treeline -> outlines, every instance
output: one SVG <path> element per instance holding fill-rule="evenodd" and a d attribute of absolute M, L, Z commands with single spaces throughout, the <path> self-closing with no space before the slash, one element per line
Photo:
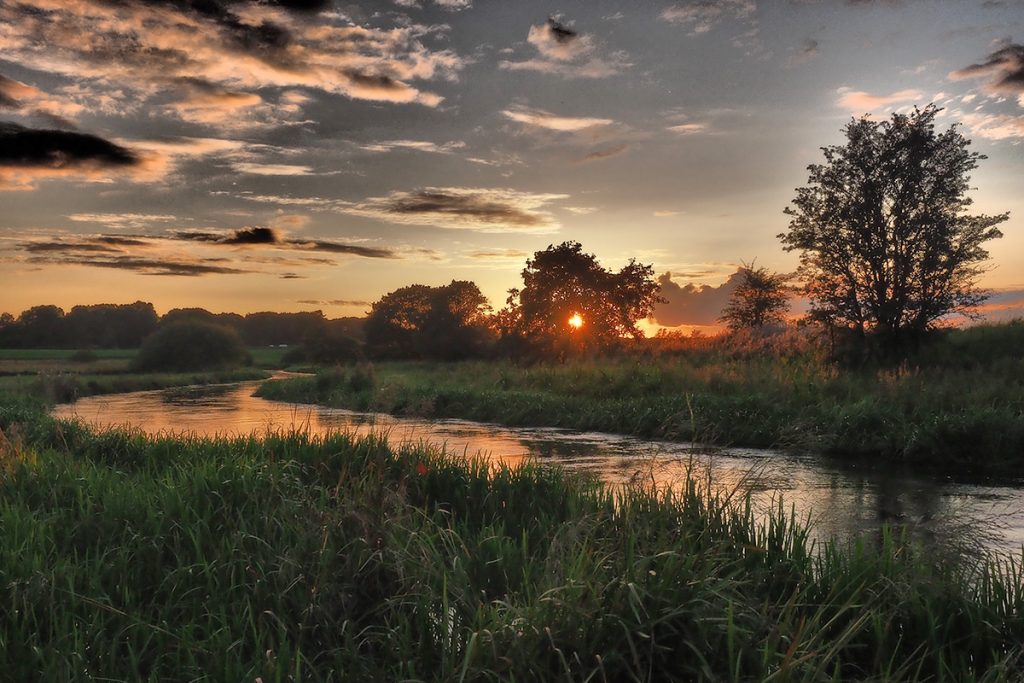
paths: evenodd
<path fill-rule="evenodd" d="M 0 348 L 138 348 L 144 339 L 161 327 L 176 321 L 195 320 L 211 323 L 234 330 L 248 346 L 297 345 L 318 338 L 343 336 L 362 339 L 364 319 L 352 318 L 327 319 L 321 311 L 289 313 L 261 312 L 242 315 L 234 313 L 213 313 L 201 308 L 178 308 L 159 317 L 151 303 L 139 301 L 131 304 L 103 304 L 75 306 L 67 312 L 55 305 L 34 306 L 17 316 L 7 313 L 0 314 Z"/>

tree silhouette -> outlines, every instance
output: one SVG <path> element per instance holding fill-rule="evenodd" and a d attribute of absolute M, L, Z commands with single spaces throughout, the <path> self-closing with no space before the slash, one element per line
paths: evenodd
<path fill-rule="evenodd" d="M 810 165 L 809 185 L 800 189 L 786 213 L 792 217 L 788 232 L 779 235 L 787 251 L 801 251 L 800 271 L 813 318 L 854 331 L 859 337 L 872 332 L 885 350 L 895 351 L 951 312 L 965 312 L 985 299 L 975 284 L 988 253 L 981 244 L 1002 234 L 995 226 L 1007 219 L 1008 215 L 968 215 L 969 174 L 985 156 L 966 150 L 970 142 L 954 127 L 937 134 L 934 121 L 939 111 L 933 104 L 908 114 L 893 114 L 890 120 L 853 119 L 844 129 L 847 144 L 823 148 L 826 163 Z"/>
<path fill-rule="evenodd" d="M 507 308 L 499 315 L 499 323 L 505 335 L 518 337 L 534 347 L 556 352 L 568 352 L 572 347 L 606 349 L 618 343 L 623 337 L 642 338 L 643 334 L 635 323 L 651 314 L 655 303 L 661 301 L 658 292 L 660 288 L 654 279 L 652 266 L 639 264 L 632 260 L 618 272 L 611 272 L 600 265 L 593 254 L 584 253 L 580 242 L 568 241 L 535 253 L 522 272 L 523 288 L 510 290 Z M 576 324 L 569 323 L 577 315 Z"/>
<path fill-rule="evenodd" d="M 774 273 L 763 267 L 757 267 L 752 263 L 742 265 L 740 271 L 742 280 L 739 285 L 733 292 L 719 320 L 727 325 L 732 330 L 760 328 L 770 323 L 783 323 L 789 304 L 786 283 L 786 276 Z"/>
<path fill-rule="evenodd" d="M 367 353 L 382 358 L 427 358 L 451 360 L 483 355 L 492 337 L 488 317 L 490 306 L 474 282 L 453 280 L 449 285 L 437 287 L 416 284 L 400 288 L 387 294 L 373 305 L 366 323 Z"/>

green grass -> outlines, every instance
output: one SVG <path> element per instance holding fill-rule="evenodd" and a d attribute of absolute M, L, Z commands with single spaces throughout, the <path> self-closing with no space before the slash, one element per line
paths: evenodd
<path fill-rule="evenodd" d="M 81 351 L 74 349 L 0 349 L 0 360 L 24 360 L 28 361 L 45 360 L 68 360 Z M 101 359 L 133 359 L 136 353 L 137 349 L 94 349 L 89 352 Z"/>
<path fill-rule="evenodd" d="M 32 395 L 51 403 L 70 402 L 85 396 L 167 388 L 196 384 L 202 385 L 264 379 L 270 376 L 266 369 L 280 367 L 280 358 L 286 349 L 268 348 L 252 349 L 254 366 L 207 371 L 183 372 L 137 372 L 131 366 L 137 350 L 90 350 L 87 355 L 75 350 L 57 349 L 0 349 L 0 395 Z"/>
<path fill-rule="evenodd" d="M 53 422 L 23 402 L 0 404 L 0 669 L 7 680 L 262 681 L 423 680 L 427 681 L 1012 680 L 1022 674 L 1024 588 L 1018 561 L 983 559 L 967 566 L 920 553 L 895 538 L 808 549 L 806 531 L 781 510 L 759 525 L 743 501 L 714 495 L 700 472 L 682 492 L 657 494 L 638 488 L 615 493 L 591 481 L 548 468 L 493 469 L 424 447 L 390 448 L 382 438 L 277 434 L 241 439 L 155 438 L 124 430 L 92 432 L 78 424 Z"/>
<path fill-rule="evenodd" d="M 60 372 L 0 377 L 0 395 L 25 395 L 37 397 L 50 404 L 72 402 L 79 398 L 94 395 L 169 388 L 182 386 L 216 384 L 269 378 L 269 372 L 251 367 L 216 371 L 183 373 L 129 373 L 83 374 Z"/>
<path fill-rule="evenodd" d="M 925 350 L 916 364 L 899 368 L 842 371 L 810 352 L 739 352 L 725 348 L 656 357 L 635 356 L 524 367 L 505 362 L 435 363 L 380 363 L 369 369 L 325 370 L 317 377 L 266 383 L 258 393 L 267 398 L 427 417 L 456 417 L 523 426 L 553 426 L 740 446 L 782 448 L 822 453 L 858 461 L 880 458 L 963 475 L 1019 475 L 1024 464 L 1024 346 L 1015 343 L 1024 324 L 964 330 Z"/>

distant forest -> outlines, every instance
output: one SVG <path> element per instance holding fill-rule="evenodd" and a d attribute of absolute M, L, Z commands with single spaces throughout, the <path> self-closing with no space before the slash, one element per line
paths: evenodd
<path fill-rule="evenodd" d="M 137 348 L 147 336 L 168 323 L 183 320 L 201 320 L 234 329 L 248 346 L 293 345 L 324 335 L 334 336 L 343 335 L 362 340 L 365 318 L 350 317 L 328 320 L 321 311 L 289 313 L 260 312 L 243 315 L 232 313 L 213 313 L 201 308 L 174 309 L 159 317 L 151 303 L 139 301 L 131 304 L 104 304 L 75 306 L 68 312 L 54 305 L 34 306 L 16 317 L 9 313 L 0 313 L 0 348 Z"/>

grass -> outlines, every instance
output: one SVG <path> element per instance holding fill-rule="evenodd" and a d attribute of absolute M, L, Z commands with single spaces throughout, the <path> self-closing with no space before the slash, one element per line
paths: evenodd
<path fill-rule="evenodd" d="M 383 438 L 294 433 L 237 439 L 156 438 L 125 430 L 93 432 L 76 423 L 55 422 L 24 401 L 0 403 L 0 670 L 8 680 L 263 681 L 421 680 L 426 681 L 1014 680 L 1023 673 L 1024 599 L 1020 562 L 986 557 L 967 565 L 920 553 L 897 538 L 810 549 L 805 530 L 781 509 L 759 525 L 744 500 L 716 493 L 700 472 L 674 494 L 634 488 L 613 492 L 588 479 L 537 466 L 492 469 L 424 447 L 391 448 Z"/>
<path fill-rule="evenodd" d="M 280 361 L 286 349 L 262 348 L 249 349 L 253 357 L 253 366 L 210 371 L 182 372 L 137 372 L 132 366 L 137 350 L 115 350 L 105 349 L 81 351 L 62 349 L 0 349 L 0 395 L 33 395 L 51 403 L 70 402 L 85 396 L 167 388 L 197 384 L 204 385 L 262 379 L 269 377 L 267 369 L 281 367 Z"/>
<path fill-rule="evenodd" d="M 635 356 L 522 367 L 507 362 L 431 363 L 380 363 L 369 369 L 326 369 L 316 378 L 294 379 L 264 384 L 258 394 L 271 399 L 332 405 L 355 409 L 431 417 L 457 417 L 523 426 L 554 426 L 684 440 L 701 440 L 725 445 L 782 448 L 818 452 L 857 462 L 879 458 L 967 476 L 1019 476 L 1024 460 L 1024 347 L 1024 324 L 962 330 L 922 352 L 916 364 L 890 369 L 840 371 L 816 354 L 800 350 L 743 351 L 721 346 L 659 357 Z"/>

